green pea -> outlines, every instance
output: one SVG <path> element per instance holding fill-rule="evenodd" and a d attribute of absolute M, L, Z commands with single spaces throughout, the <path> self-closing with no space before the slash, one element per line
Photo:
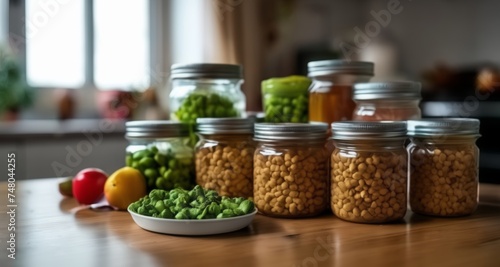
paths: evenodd
<path fill-rule="evenodd" d="M 166 165 L 167 157 L 165 155 L 158 153 L 154 156 L 154 159 L 158 165 L 162 166 Z"/>
<path fill-rule="evenodd" d="M 155 163 L 154 159 L 149 157 L 145 157 L 143 158 L 139 161 L 139 165 L 145 168 L 150 168 L 155 167 L 156 164 Z"/>
<path fill-rule="evenodd" d="M 149 168 L 144 171 L 144 175 L 149 178 L 155 178 L 159 176 L 159 173 L 157 169 L 155 168 Z"/>
<path fill-rule="evenodd" d="M 125 159 L 126 165 L 127 166 L 131 166 L 133 162 L 133 159 L 131 154 L 127 154 Z"/>

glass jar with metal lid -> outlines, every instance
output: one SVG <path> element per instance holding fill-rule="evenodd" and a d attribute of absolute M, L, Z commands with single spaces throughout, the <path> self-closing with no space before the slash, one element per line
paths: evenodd
<path fill-rule="evenodd" d="M 220 195 L 234 197 L 243 197 L 247 198 L 253 196 L 253 154 L 255 148 L 253 138 L 253 130 L 254 120 L 250 118 L 197 118 L 197 132 L 200 136 L 200 140 L 195 147 L 196 182 L 203 187 L 217 191 Z"/>
<path fill-rule="evenodd" d="M 399 81 L 401 82 L 356 83 L 353 88 L 353 99 L 356 103 L 356 107 L 353 113 L 353 120 L 370 121 L 397 121 L 421 118 L 421 111 L 419 107 L 419 103 L 421 98 L 421 83 L 413 82 Z"/>
<path fill-rule="evenodd" d="M 325 210 L 328 204 L 328 154 L 325 147 L 328 125 L 324 123 L 256 123 L 254 129 L 254 139 L 258 142 L 254 156 L 254 201 L 259 211 L 265 215 L 280 217 L 305 217 L 317 215 Z"/>
<path fill-rule="evenodd" d="M 404 145 L 406 138 L 406 124 L 402 122 L 337 122 L 332 124 L 332 138 L 335 144 L 335 148 L 331 156 L 331 204 L 331 209 L 336 216 L 344 220 L 362 223 L 382 223 L 397 220 L 403 218 L 407 210 L 407 153 Z"/>
<path fill-rule="evenodd" d="M 239 117 L 243 115 L 246 107 L 246 103 L 245 96 L 241 90 L 241 86 L 243 82 L 243 71 L 241 65 L 221 64 L 173 64 L 171 68 L 170 114 L 171 119 L 195 124 L 197 118 L 204 117 Z"/>
<path fill-rule="evenodd" d="M 355 104 L 352 99 L 352 87 L 354 83 L 365 82 L 369 81 L 373 75 L 374 64 L 370 62 L 338 60 L 323 60 L 321 61 L 313 61 L 308 63 L 308 76 L 312 79 L 312 83 L 309 89 L 309 120 L 314 121 L 325 122 L 329 124 L 335 121 L 351 120 Z"/>
<path fill-rule="evenodd" d="M 311 83 L 310 79 L 303 76 L 293 75 L 285 77 L 272 78 L 262 81 L 262 92 L 263 106 L 265 117 L 264 116 L 265 122 L 269 122 L 282 123 L 286 122 L 299 123 L 307 123 L 309 120 L 309 115 L 308 110 L 309 106 L 308 99 L 308 89 Z"/>
<path fill-rule="evenodd" d="M 408 120 L 408 134 L 412 142 L 407 147 L 410 159 L 410 206 L 413 212 L 428 215 L 447 217 L 469 215 L 476 210 L 478 203 L 478 172 L 479 150 L 475 143 L 480 136 L 479 131 L 480 122 L 476 119 L 460 119 L 440 119 Z"/>
<path fill-rule="evenodd" d="M 168 190 L 177 187 L 188 189 L 191 188 L 194 182 L 194 154 L 192 148 L 186 145 L 189 134 L 189 125 L 183 123 L 170 121 L 130 121 L 126 123 L 126 139 L 130 141 L 126 149 L 126 165 L 139 170 L 147 180 L 147 185 L 149 190 L 157 188 Z"/>

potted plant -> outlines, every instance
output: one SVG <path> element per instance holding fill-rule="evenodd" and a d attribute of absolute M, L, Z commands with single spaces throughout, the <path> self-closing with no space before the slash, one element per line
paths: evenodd
<path fill-rule="evenodd" d="M 20 64 L 15 57 L 4 48 L 0 47 L 0 117 L 4 120 L 13 120 L 17 118 L 20 110 L 32 104 L 33 100 L 33 91 L 27 86 L 22 77 Z"/>

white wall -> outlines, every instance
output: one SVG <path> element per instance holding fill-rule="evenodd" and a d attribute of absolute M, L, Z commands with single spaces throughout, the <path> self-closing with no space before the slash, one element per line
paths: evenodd
<path fill-rule="evenodd" d="M 367 23 L 374 20 L 371 11 L 378 12 L 388 9 L 387 5 L 391 2 L 397 2 L 403 8 L 399 14 L 393 14 L 387 27 L 382 27 L 381 32 L 371 39 L 371 46 L 381 41 L 389 41 L 395 48 L 396 62 L 395 69 L 406 78 L 420 79 L 423 71 L 433 68 L 437 63 L 442 62 L 453 67 L 490 62 L 500 66 L 500 55 L 498 51 L 500 46 L 500 1 L 492 0 L 478 0 L 474 1 L 464 0 L 360 0 L 356 1 L 340 0 L 297 0 L 295 9 L 291 17 L 279 25 L 282 40 L 268 50 L 264 67 L 268 76 L 287 75 L 294 72 L 296 51 L 299 47 L 312 44 L 331 43 L 334 48 L 338 49 L 340 41 L 351 41 L 356 34 L 355 26 L 364 30 Z"/>
<path fill-rule="evenodd" d="M 500 32 L 498 26 L 500 26 L 500 1 L 488 0 L 469 1 L 465 0 L 438 0 L 404 1 L 399 1 L 403 8 L 402 12 L 393 16 L 391 22 L 384 31 L 392 40 L 398 49 L 400 60 L 399 68 L 411 77 L 419 78 L 422 71 L 433 67 L 436 63 L 441 62 L 454 66 L 481 63 L 487 61 L 500 65 L 500 54 L 497 50 L 500 46 Z M 372 0 L 366 3 L 363 19 L 361 26 L 374 18 L 370 14 L 370 10 L 379 11 L 385 8 L 389 0 Z"/>

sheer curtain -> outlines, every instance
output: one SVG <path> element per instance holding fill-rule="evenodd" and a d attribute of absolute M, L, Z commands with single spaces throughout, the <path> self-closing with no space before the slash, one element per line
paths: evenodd
<path fill-rule="evenodd" d="M 263 67 L 262 69 L 263 57 L 262 48 L 265 40 L 262 17 L 266 2 L 262 0 L 212 0 L 205 2 L 205 10 L 209 11 L 204 24 L 207 29 L 203 32 L 210 35 L 203 39 L 210 41 L 204 46 L 206 58 L 209 62 L 216 62 L 238 64 L 242 64 L 244 68 L 245 83 L 243 87 L 247 100 L 247 110 L 252 111 L 261 111 L 260 83 L 263 78 Z"/>
<path fill-rule="evenodd" d="M 265 23 L 263 16 L 272 4 L 265 0 L 179 0 L 170 2 L 170 39 L 166 43 L 170 52 L 169 63 L 220 63 L 239 64 L 243 65 L 245 82 L 243 87 L 247 100 L 247 111 L 261 111 L 260 83 L 263 79 L 263 49 L 266 38 Z"/>

